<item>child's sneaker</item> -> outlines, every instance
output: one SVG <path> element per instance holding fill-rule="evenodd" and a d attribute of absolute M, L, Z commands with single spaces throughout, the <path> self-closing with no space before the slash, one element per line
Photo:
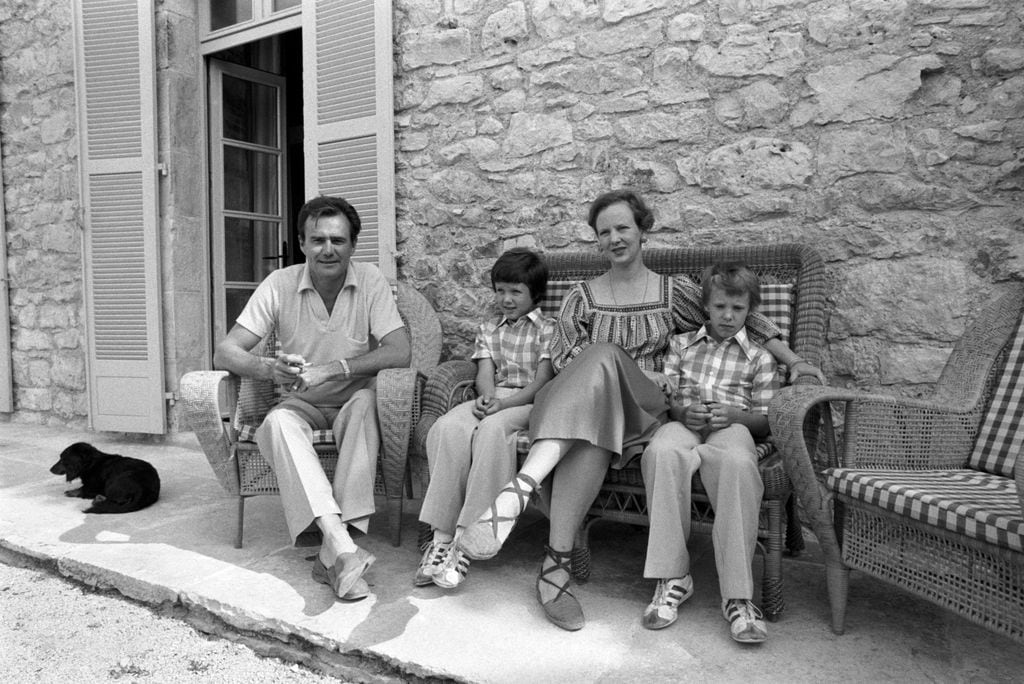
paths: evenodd
<path fill-rule="evenodd" d="M 440 567 L 448 551 L 452 546 L 452 541 L 444 542 L 431 541 L 425 550 L 422 557 L 414 579 L 414 584 L 418 587 L 430 585 L 434 582 L 434 576 Z"/>
<path fill-rule="evenodd" d="M 653 599 L 644 612 L 642 618 L 643 627 L 654 630 L 667 627 L 677 621 L 679 605 L 693 595 L 694 590 L 691 576 L 689 574 L 681 578 L 671 579 L 659 579 L 656 588 Z"/>
<path fill-rule="evenodd" d="M 446 589 L 453 589 L 459 586 L 465 579 L 468 573 L 468 568 L 470 560 L 461 549 L 458 544 L 452 544 L 446 550 L 443 560 L 433 575 L 433 584 Z"/>
<path fill-rule="evenodd" d="M 734 640 L 741 643 L 761 643 L 767 639 L 767 632 L 762 613 L 750 600 L 742 599 L 722 599 L 722 610 L 724 618 L 729 622 L 731 635 Z"/>

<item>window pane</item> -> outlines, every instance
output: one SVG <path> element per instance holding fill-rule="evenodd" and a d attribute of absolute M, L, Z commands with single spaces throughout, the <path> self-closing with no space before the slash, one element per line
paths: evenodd
<path fill-rule="evenodd" d="M 228 210 L 255 213 L 278 214 L 278 155 L 239 148 L 228 145 L 224 145 L 224 157 L 225 208 Z"/>
<path fill-rule="evenodd" d="M 279 243 L 277 226 L 276 222 L 260 221 L 235 217 L 225 217 L 225 281 L 258 283 L 272 271 L 278 267 L 281 247 Z"/>
<path fill-rule="evenodd" d="M 208 5 L 210 9 L 210 22 L 211 30 L 215 31 L 235 24 L 251 20 L 253 16 L 252 0 L 209 0 Z"/>
<path fill-rule="evenodd" d="M 301 0 L 274 0 L 273 9 L 274 12 L 281 11 L 281 10 L 296 7 L 301 5 Z"/>
<path fill-rule="evenodd" d="M 276 88 L 266 85 L 236 78 L 225 74 L 223 78 L 223 123 L 224 137 L 236 140 L 274 147 L 277 146 L 278 117 Z"/>
<path fill-rule="evenodd" d="M 253 289 L 249 288 L 236 288 L 228 287 L 226 290 L 225 330 L 230 330 L 236 322 L 236 320 L 251 296 Z"/>

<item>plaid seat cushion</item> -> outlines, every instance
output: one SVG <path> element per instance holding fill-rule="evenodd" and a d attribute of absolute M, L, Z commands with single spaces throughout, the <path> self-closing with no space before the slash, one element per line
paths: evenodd
<path fill-rule="evenodd" d="M 968 466 L 975 469 L 1012 478 L 1016 460 L 1024 449 L 1024 391 L 1024 319 L 1018 323 L 1010 343 L 1005 363 L 987 412 L 982 421 L 981 427 L 972 453 L 968 460 Z"/>
<path fill-rule="evenodd" d="M 827 485 L 837 494 L 874 505 L 891 512 L 971 538 L 1020 552 L 1024 550 L 1024 523 L 1014 479 L 972 470 L 911 471 L 877 470 L 860 470 L 835 468 L 825 471 Z"/>
<path fill-rule="evenodd" d="M 244 424 L 238 427 L 239 433 L 238 442 L 255 442 L 255 432 L 260 425 Z M 323 430 L 313 430 L 313 445 L 323 444 L 334 445 L 334 438 L 332 430 L 327 429 Z"/>

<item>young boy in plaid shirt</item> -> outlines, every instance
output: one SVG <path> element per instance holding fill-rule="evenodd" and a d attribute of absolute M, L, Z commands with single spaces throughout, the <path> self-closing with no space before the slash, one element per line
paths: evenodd
<path fill-rule="evenodd" d="M 708 322 L 696 332 L 673 336 L 663 369 L 675 388 L 669 422 L 659 428 L 641 458 L 650 522 L 649 539 L 644 577 L 659 579 L 654 597 L 643 613 L 642 625 L 649 629 L 661 629 L 675 622 L 679 605 L 694 593 L 687 545 L 691 524 L 691 481 L 698 468 L 715 514 L 712 536 L 724 617 L 730 624 L 731 638 L 742 643 L 761 643 L 768 637 L 762 613 L 751 601 L 753 594 L 752 561 L 756 543 L 760 504 L 763 490 L 753 438 L 768 435 L 767 406 L 776 386 L 776 364 L 771 354 L 747 337 L 745 317 L 761 303 L 757 275 L 740 264 L 717 264 L 705 270 L 702 280 L 702 301 L 709 315 Z"/>
<path fill-rule="evenodd" d="M 458 545 L 461 530 L 477 521 L 504 485 L 515 475 L 517 468 L 516 433 L 527 428 L 534 395 L 554 374 L 550 359 L 550 345 L 555 329 L 555 320 L 542 314 L 538 305 L 545 293 L 549 271 L 540 256 L 524 248 L 515 248 L 499 256 L 490 273 L 499 317 L 479 326 L 472 358 L 477 362 L 476 399 L 462 403 L 437 420 L 428 433 L 426 445 L 430 477 L 419 520 L 432 526 L 434 537 L 422 557 L 414 581 L 417 586 L 434 584 L 446 589 L 456 588 L 467 576 L 469 560 Z"/>

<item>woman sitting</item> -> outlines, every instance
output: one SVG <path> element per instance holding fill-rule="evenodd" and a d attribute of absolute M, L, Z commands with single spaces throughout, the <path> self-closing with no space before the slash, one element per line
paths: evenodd
<path fill-rule="evenodd" d="M 570 559 L 575 535 L 602 484 L 608 467 L 621 468 L 639 455 L 656 430 L 668 419 L 670 385 L 662 370 L 671 335 L 698 330 L 706 321 L 699 287 L 689 278 L 661 276 L 648 269 L 642 261 L 642 246 L 655 220 L 640 195 L 626 189 L 602 194 L 590 205 L 588 221 L 610 266 L 604 274 L 574 287 L 565 297 L 558 318 L 551 358 L 556 375 L 537 395 L 530 423 L 531 449 L 522 467 L 477 523 L 466 528 L 459 545 L 471 559 L 492 558 L 500 549 L 532 494 L 552 471 L 549 540 L 537 583 L 537 596 L 549 620 L 565 630 L 579 630 L 585 623 L 582 607 L 570 590 Z M 817 368 L 799 359 L 779 338 L 780 330 L 766 317 L 753 312 L 747 322 L 749 334 L 795 374 L 821 375 Z"/>

